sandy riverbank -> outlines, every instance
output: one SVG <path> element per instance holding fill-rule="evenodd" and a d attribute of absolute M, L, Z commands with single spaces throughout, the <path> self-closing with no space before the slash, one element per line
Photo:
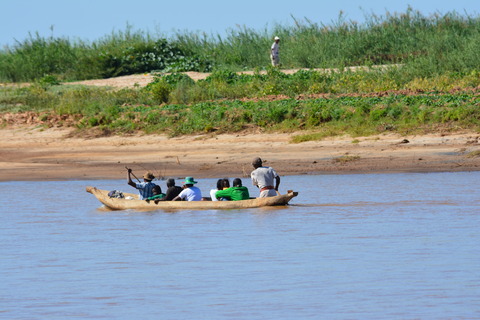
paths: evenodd
<path fill-rule="evenodd" d="M 29 127 L 11 127 L 0 130 L 2 137 L 0 144 L 0 181 L 27 180 L 117 179 L 126 177 L 125 166 L 131 167 L 139 178 L 148 169 L 161 176 L 168 177 L 193 176 L 197 178 L 240 177 L 248 175 L 252 169 L 250 164 L 253 157 L 260 156 L 281 175 L 356 173 L 461 171 L 480 171 L 480 156 L 472 157 L 472 153 L 480 151 L 480 135 L 476 133 L 436 134 L 421 136 L 384 135 L 354 139 L 347 137 L 295 144 L 290 143 L 291 134 L 250 134 L 189 136 L 170 139 L 164 136 L 152 135 L 116 136 L 89 139 L 68 137 L 72 129 L 41 129 Z"/>

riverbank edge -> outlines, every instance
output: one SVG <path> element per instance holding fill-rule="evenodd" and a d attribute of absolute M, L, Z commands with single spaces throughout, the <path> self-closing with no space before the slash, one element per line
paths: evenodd
<path fill-rule="evenodd" d="M 0 181 L 32 181 L 126 179 L 126 167 L 131 167 L 139 178 L 147 171 L 151 171 L 160 178 L 193 176 L 197 178 L 209 178 L 238 177 L 247 179 L 252 169 L 251 160 L 258 155 L 266 160 L 265 165 L 271 166 L 282 176 L 295 175 L 351 174 L 378 173 L 480 171 L 480 134 L 475 132 L 440 133 L 417 136 L 402 136 L 395 134 L 351 138 L 347 136 L 300 143 L 291 143 L 291 139 L 296 133 L 258 134 L 247 133 L 214 135 L 210 134 L 169 138 L 163 135 L 150 135 L 140 134 L 91 138 L 72 137 L 70 128 L 56 128 L 44 129 L 36 127 L 22 126 L 0 129 L 3 137 L 0 142 Z"/>

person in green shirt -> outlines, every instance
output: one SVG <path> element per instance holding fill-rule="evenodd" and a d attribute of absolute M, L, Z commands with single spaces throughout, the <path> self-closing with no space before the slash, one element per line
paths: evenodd
<path fill-rule="evenodd" d="M 148 202 L 151 200 L 157 200 L 161 199 L 165 197 L 165 194 L 161 192 L 161 187 L 157 185 L 155 185 L 152 190 L 153 196 L 147 198 L 144 200 Z"/>
<path fill-rule="evenodd" d="M 233 181 L 233 187 L 222 190 L 216 191 L 215 195 L 217 199 L 222 198 L 226 198 L 230 200 L 236 201 L 241 200 L 246 200 L 250 198 L 248 188 L 242 186 L 242 182 L 240 178 L 235 178 Z"/>

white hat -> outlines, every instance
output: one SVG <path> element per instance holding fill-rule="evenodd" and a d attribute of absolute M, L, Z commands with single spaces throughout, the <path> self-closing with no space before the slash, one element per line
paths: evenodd
<path fill-rule="evenodd" d="M 281 39 L 277 36 L 275 36 L 274 40 L 279 40 Z"/>

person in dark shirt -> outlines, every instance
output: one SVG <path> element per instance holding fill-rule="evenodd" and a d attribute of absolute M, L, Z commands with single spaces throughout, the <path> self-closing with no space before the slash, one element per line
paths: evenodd
<path fill-rule="evenodd" d="M 166 185 L 167 185 L 167 189 L 165 197 L 158 199 L 155 200 L 155 203 L 158 203 L 160 201 L 170 201 L 177 197 L 183 189 L 179 186 L 177 186 L 175 185 L 175 181 L 173 178 L 169 178 L 171 179 L 168 179 Z"/>

